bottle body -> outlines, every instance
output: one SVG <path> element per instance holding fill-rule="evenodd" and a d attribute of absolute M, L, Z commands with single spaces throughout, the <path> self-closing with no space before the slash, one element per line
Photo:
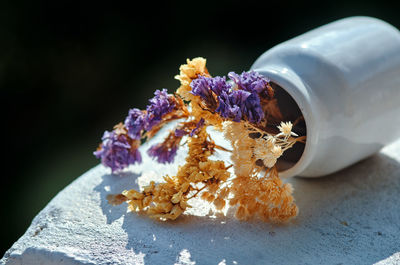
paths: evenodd
<path fill-rule="evenodd" d="M 353 17 L 334 22 L 311 31 L 274 47 L 262 55 L 251 68 L 268 77 L 289 93 L 299 106 L 305 119 L 307 134 L 307 141 L 303 154 L 298 162 L 291 168 L 281 173 L 285 176 L 300 176 L 313 177 L 326 175 L 344 168 L 379 151 L 383 146 L 392 142 L 400 137 L 400 32 L 390 25 L 377 19 L 365 17 Z"/>

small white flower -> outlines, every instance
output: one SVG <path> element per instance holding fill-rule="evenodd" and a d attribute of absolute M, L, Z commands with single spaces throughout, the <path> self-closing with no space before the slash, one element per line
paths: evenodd
<path fill-rule="evenodd" d="M 269 168 L 271 168 L 276 164 L 277 160 L 277 158 L 271 153 L 269 153 L 263 160 L 264 165 Z"/>
<path fill-rule="evenodd" d="M 256 158 L 257 159 L 263 159 L 271 152 L 269 151 L 270 147 L 268 146 L 268 142 L 264 139 L 260 138 L 256 140 L 256 144 L 254 147 L 254 154 Z"/>
<path fill-rule="evenodd" d="M 271 153 L 277 158 L 279 158 L 283 153 L 281 146 L 276 145 L 271 149 Z"/>
<path fill-rule="evenodd" d="M 280 125 L 281 126 L 277 126 L 281 133 L 279 134 L 282 134 L 286 136 L 291 136 L 289 135 L 298 136 L 298 135 L 293 132 L 292 131 L 293 124 L 289 121 L 288 122 L 284 122 L 282 121 Z"/>
<path fill-rule="evenodd" d="M 263 162 L 265 166 L 270 168 L 274 166 L 276 164 L 277 160 L 282 154 L 283 152 L 281 147 L 277 145 L 274 146 L 274 147 L 269 150 L 268 154 L 264 157 Z"/>
<path fill-rule="evenodd" d="M 270 149 L 274 147 L 276 142 L 276 140 L 273 136 L 269 135 L 268 136 L 266 140 L 267 141 L 267 145 L 268 149 Z"/>
<path fill-rule="evenodd" d="M 257 159 L 261 159 L 263 162 L 265 166 L 270 168 L 274 166 L 277 161 L 278 158 L 282 155 L 283 151 L 281 147 L 281 146 L 275 144 L 275 138 L 271 136 L 270 135 L 267 139 L 261 138 L 260 138 L 256 140 L 256 144 L 254 147 L 254 154 L 256 158 Z"/>

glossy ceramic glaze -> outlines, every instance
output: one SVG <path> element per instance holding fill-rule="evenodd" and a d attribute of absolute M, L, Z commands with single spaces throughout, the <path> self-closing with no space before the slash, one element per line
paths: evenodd
<path fill-rule="evenodd" d="M 251 68 L 266 76 L 286 90 L 298 104 L 305 118 L 307 130 L 307 140 L 304 152 L 299 161 L 291 168 L 282 172 L 282 176 L 297 176 L 314 177 L 326 175 L 344 168 L 379 151 L 382 147 L 400 137 L 400 32 L 392 26 L 378 19 L 367 17 L 351 17 L 325 25 L 274 47 L 263 54 Z"/>

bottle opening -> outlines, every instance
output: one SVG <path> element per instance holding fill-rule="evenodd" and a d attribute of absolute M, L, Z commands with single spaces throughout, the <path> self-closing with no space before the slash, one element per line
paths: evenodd
<path fill-rule="evenodd" d="M 306 123 L 303 114 L 300 109 L 298 105 L 291 95 L 285 91 L 282 87 L 275 83 L 271 81 L 271 86 L 273 87 L 279 108 L 283 117 L 282 121 L 286 122 L 291 121 L 293 125 L 292 131 L 300 136 L 306 136 L 307 132 Z M 283 155 L 278 159 L 277 163 L 277 167 L 278 171 L 285 171 L 293 167 L 299 161 L 303 154 L 305 149 L 305 143 L 298 142 L 291 148 L 285 151 Z"/>

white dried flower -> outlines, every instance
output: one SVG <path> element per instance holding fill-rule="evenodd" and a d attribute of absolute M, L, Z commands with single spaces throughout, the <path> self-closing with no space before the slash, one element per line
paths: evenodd
<path fill-rule="evenodd" d="M 239 175 L 244 176 L 248 176 L 252 174 L 254 170 L 254 162 L 252 161 L 240 161 L 242 162 L 234 165 L 235 171 L 236 174 Z"/>
<path fill-rule="evenodd" d="M 281 147 L 276 145 L 271 149 L 268 151 L 270 151 L 267 155 L 263 160 L 264 165 L 269 168 L 273 167 L 276 163 L 278 158 L 282 155 L 283 152 Z"/>
<path fill-rule="evenodd" d="M 275 145 L 276 141 L 275 137 L 274 137 L 270 135 L 269 134 L 266 140 L 268 149 L 273 148 Z"/>
<path fill-rule="evenodd" d="M 292 128 L 292 124 L 289 120 L 289 122 L 284 122 L 282 121 L 278 127 L 278 128 L 281 132 L 282 133 L 285 135 L 290 135 L 291 133 Z"/>
<path fill-rule="evenodd" d="M 264 139 L 262 138 L 260 138 L 256 140 L 256 144 L 254 147 L 254 151 L 253 151 L 256 158 L 257 159 L 264 159 L 270 152 L 270 147 L 268 146 L 268 142 Z"/>
<path fill-rule="evenodd" d="M 282 134 L 286 136 L 291 136 L 289 135 L 298 136 L 298 135 L 293 132 L 292 131 L 293 124 L 289 121 L 287 122 L 283 122 L 283 120 L 280 124 L 280 126 L 277 126 L 281 133 L 279 134 Z"/>
<path fill-rule="evenodd" d="M 256 144 L 253 151 L 256 158 L 256 159 L 260 159 L 263 161 L 264 165 L 270 168 L 274 166 L 277 161 L 278 158 L 282 155 L 283 151 L 281 147 L 281 146 L 275 144 L 275 138 L 271 136 L 266 139 L 261 138 L 256 140 Z"/>
<path fill-rule="evenodd" d="M 271 168 L 276 164 L 277 160 L 277 158 L 273 155 L 271 154 L 273 153 L 269 153 L 263 160 L 263 163 L 266 167 Z"/>
<path fill-rule="evenodd" d="M 282 150 L 281 146 L 276 145 L 271 149 L 271 153 L 277 158 L 278 158 L 283 154 L 283 150 Z"/>

